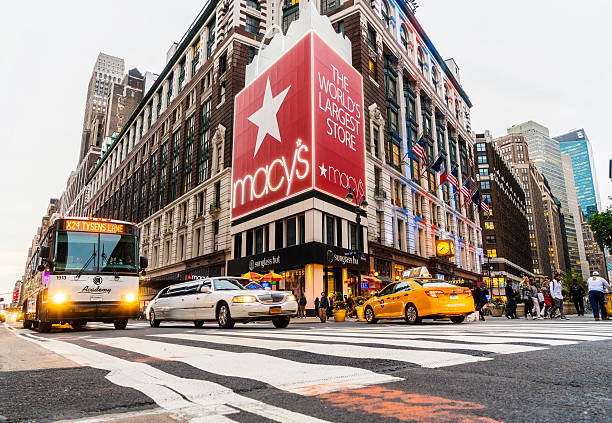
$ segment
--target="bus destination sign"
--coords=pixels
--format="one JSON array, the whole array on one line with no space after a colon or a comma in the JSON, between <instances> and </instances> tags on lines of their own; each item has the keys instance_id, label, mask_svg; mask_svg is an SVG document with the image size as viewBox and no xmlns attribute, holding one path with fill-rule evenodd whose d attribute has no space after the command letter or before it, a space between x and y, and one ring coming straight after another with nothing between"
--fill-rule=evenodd
<instances>
[{"instance_id":1,"label":"bus destination sign","mask_svg":"<svg viewBox=\"0 0 612 423\"><path fill-rule=\"evenodd\" d=\"M125 225L121 224L104 222L95 221L73 220L65 220L65 229L69 231L80 231L89 232L104 233L123 234L125 231Z\"/></svg>"}]
</instances>

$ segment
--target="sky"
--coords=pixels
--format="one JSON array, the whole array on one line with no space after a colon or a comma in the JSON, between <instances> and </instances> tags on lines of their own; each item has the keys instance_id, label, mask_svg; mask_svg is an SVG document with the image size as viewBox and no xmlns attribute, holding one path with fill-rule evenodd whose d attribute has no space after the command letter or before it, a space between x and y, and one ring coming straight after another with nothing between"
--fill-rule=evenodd
<instances>
[{"instance_id":1,"label":"sky","mask_svg":"<svg viewBox=\"0 0 612 423\"><path fill-rule=\"evenodd\" d=\"M175 2L142 0L93 2L78 0L35 1L9 2L0 16L0 78L2 84L0 99L0 195L5 201L0 210L0 297L6 297L23 273L28 248L51 197L60 197L70 173L76 166L80 145L87 86L99 51L124 58L127 68L160 73L165 63L165 55L171 43L180 39L203 5L204 1L184 0ZM478 133L488 129L495 136L505 135L508 127L531 119L549 127L552 137L576 128L584 128L592 143L601 197L607 207L612 191L612 183L608 177L608 161L612 156L612 144L608 127L612 101L612 82L606 78L612 68L612 56L606 43L612 41L612 27L607 20L612 13L612 2L605 0L589 0L579 7L573 0L518 0L508 1L472 0L419 0L418 19L443 58L454 58L460 67L462 85L472 101L472 129Z\"/></svg>"}]
</instances>

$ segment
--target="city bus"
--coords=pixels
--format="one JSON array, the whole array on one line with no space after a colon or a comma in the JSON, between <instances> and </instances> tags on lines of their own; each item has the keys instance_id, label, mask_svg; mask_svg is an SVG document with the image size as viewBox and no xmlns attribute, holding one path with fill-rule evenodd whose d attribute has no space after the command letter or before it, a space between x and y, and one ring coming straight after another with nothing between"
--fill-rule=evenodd
<instances>
[{"instance_id":1,"label":"city bus","mask_svg":"<svg viewBox=\"0 0 612 423\"><path fill-rule=\"evenodd\" d=\"M138 256L138 227L133 223L109 219L54 216L50 221L50 226L40 241L29 263L21 304L23 313L23 327L27 329L34 328L42 332L49 332L53 324L69 324L75 329L83 328L88 322L114 323L115 329L125 329L129 318L137 317L139 277L147 266L147 258Z\"/></svg>"}]
</instances>

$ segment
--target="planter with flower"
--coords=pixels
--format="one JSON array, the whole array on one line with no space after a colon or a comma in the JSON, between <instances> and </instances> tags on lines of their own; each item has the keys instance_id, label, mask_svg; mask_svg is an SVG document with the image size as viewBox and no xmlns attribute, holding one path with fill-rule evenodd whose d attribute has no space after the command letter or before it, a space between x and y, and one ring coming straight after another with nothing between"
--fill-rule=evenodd
<instances>
[{"instance_id":1,"label":"planter with flower","mask_svg":"<svg viewBox=\"0 0 612 423\"><path fill-rule=\"evenodd\" d=\"M493 318L494 317L500 317L503 315L505 308L505 297L494 297L491 301L489 306L489 310Z\"/></svg>"},{"instance_id":2,"label":"planter with flower","mask_svg":"<svg viewBox=\"0 0 612 423\"><path fill-rule=\"evenodd\" d=\"M333 311L334 315L334 320L337 322L344 322L346 318L347 310L347 306L345 301L343 300L336 300L334 303Z\"/></svg>"}]
</instances>

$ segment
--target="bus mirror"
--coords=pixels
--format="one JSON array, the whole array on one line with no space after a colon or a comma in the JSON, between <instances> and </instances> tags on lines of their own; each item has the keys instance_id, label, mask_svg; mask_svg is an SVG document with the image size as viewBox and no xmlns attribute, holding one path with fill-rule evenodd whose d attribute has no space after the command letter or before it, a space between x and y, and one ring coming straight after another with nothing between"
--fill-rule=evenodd
<instances>
[{"instance_id":1,"label":"bus mirror","mask_svg":"<svg viewBox=\"0 0 612 423\"><path fill-rule=\"evenodd\" d=\"M38 269L39 272L42 272L46 270L46 266L43 264L39 264L37 269Z\"/></svg>"},{"instance_id":2,"label":"bus mirror","mask_svg":"<svg viewBox=\"0 0 612 423\"><path fill-rule=\"evenodd\" d=\"M147 257L143 256L140 256L139 261L139 267L142 269L146 269L148 266L148 261Z\"/></svg>"},{"instance_id":3,"label":"bus mirror","mask_svg":"<svg viewBox=\"0 0 612 423\"><path fill-rule=\"evenodd\" d=\"M44 259L45 259L49 258L50 252L50 248L47 246L42 246L41 248L40 246L39 256Z\"/></svg>"}]
</instances>

